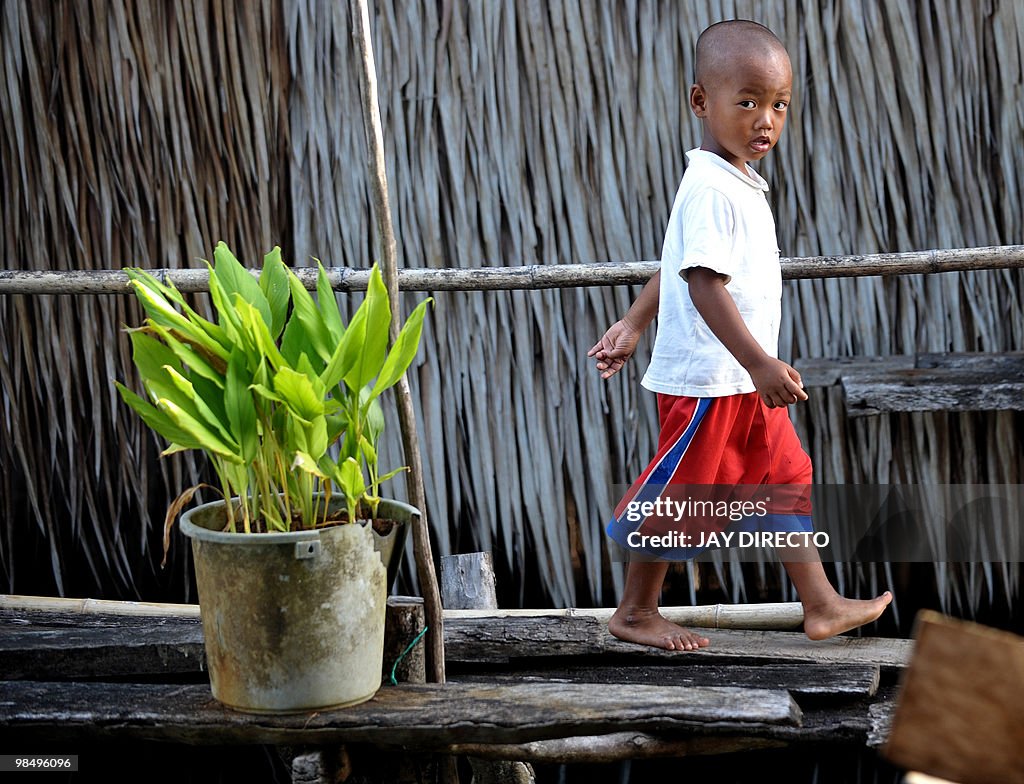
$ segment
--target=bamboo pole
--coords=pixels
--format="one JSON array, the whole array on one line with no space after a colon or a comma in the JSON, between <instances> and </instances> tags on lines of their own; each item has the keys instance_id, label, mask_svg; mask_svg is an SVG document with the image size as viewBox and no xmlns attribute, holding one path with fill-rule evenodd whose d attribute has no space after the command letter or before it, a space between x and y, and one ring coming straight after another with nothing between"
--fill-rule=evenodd
<instances>
[{"instance_id":1,"label":"bamboo pole","mask_svg":"<svg viewBox=\"0 0 1024 784\"><path fill-rule=\"evenodd\" d=\"M373 53L367 0L352 0L352 27L361 66L359 71L365 133L370 156L369 165L373 207L382 254L381 273L387 288L394 317L390 324L389 346L397 340L399 316L402 312L398 281L397 246L391 215L383 143L383 134L378 102L376 70ZM414 553L420 587L424 600L427 626L427 666L433 682L445 683L442 609L430 542L423 476L423 470L411 393L408 381L404 373L395 387L398 415L406 463L410 469L407 475L407 492L411 502L419 511L413 527Z\"/></svg>"},{"instance_id":2,"label":"bamboo pole","mask_svg":"<svg viewBox=\"0 0 1024 784\"><path fill-rule=\"evenodd\" d=\"M717 629L791 630L803 622L802 605L798 602L756 604L677 606L659 607L660 613L671 622L686 626ZM452 620L478 618L529 618L533 617L556 618L593 618L606 625L616 608L566 608L559 609L445 610L445 618Z\"/></svg>"},{"instance_id":3,"label":"bamboo pole","mask_svg":"<svg viewBox=\"0 0 1024 784\"><path fill-rule=\"evenodd\" d=\"M799 625L803 619L802 605L798 602L660 607L661 614L674 623L704 628L760 630L789 630ZM87 599L10 595L0 595L0 611L47 612L87 615L101 614L110 615L189 618L199 618L199 605L150 603ZM500 618L541 618L594 618L602 623L607 623L615 608L563 608L559 609L460 610L443 610L443 617L448 620Z\"/></svg>"},{"instance_id":4,"label":"bamboo pole","mask_svg":"<svg viewBox=\"0 0 1024 784\"><path fill-rule=\"evenodd\" d=\"M200 618L200 608L198 604L183 604L140 602L95 599L16 595L0 595L0 611L17 612L47 612L74 615L102 615L183 618Z\"/></svg>"},{"instance_id":5,"label":"bamboo pole","mask_svg":"<svg viewBox=\"0 0 1024 784\"><path fill-rule=\"evenodd\" d=\"M526 290L643 284L659 267L658 261L609 262L578 264L529 265L502 267L407 269L397 270L398 288L403 291L459 291ZM903 253L781 258L782 276L788 280L903 275L1024 268L1024 245L1001 246L917 251ZM127 275L118 270L27 271L23 270L0 270L0 294L62 295L67 294L130 294ZM165 282L173 283L182 292L208 292L208 272L204 269L163 268L148 270ZM335 291L348 292L365 290L369 279L369 270L332 267L325 270ZM293 270L308 289L315 290L317 271L311 267Z\"/></svg>"}]
</instances>

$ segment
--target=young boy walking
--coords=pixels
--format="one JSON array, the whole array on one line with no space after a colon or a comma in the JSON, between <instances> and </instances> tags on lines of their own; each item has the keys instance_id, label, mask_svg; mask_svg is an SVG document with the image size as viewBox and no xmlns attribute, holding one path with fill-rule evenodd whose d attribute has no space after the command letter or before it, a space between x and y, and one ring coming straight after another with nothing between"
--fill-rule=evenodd
<instances>
[{"instance_id":1,"label":"young boy walking","mask_svg":"<svg viewBox=\"0 0 1024 784\"><path fill-rule=\"evenodd\" d=\"M651 362L641 385L657 393L660 425L658 452L630 492L649 484L661 486L811 485L811 464L789 419L787 406L808 399L796 370L777 358L782 286L775 223L765 196L769 186L748 164L763 159L780 139L792 94L792 68L783 44L766 26L738 20L713 24L697 38L695 82L690 91L690 108L703 124L701 148L687 152L688 165L672 209L663 246L661 267L622 319L611 327L589 352L605 380L617 372L633 352L639 337L657 314L659 321ZM669 562L630 560L623 595L608 630L620 639L671 650L692 650L709 645L709 639L670 622L658 612L658 600ZM812 639L824 639L875 620L893 598L888 591L873 600L849 600L834 592L818 557L782 560L803 604L805 633ZM622 517L609 524L609 536L629 548Z\"/></svg>"}]
</instances>

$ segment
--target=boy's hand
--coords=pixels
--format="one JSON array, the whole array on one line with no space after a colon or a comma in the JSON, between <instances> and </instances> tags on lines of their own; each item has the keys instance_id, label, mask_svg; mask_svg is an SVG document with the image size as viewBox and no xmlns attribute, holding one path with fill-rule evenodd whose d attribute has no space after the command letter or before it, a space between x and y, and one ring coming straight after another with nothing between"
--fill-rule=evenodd
<instances>
[{"instance_id":1,"label":"boy's hand","mask_svg":"<svg viewBox=\"0 0 1024 784\"><path fill-rule=\"evenodd\" d=\"M597 357L596 367L601 373L602 379L607 379L616 374L633 354L642 333L627 321L623 319L612 325L601 338L588 352L587 357Z\"/></svg>"},{"instance_id":2,"label":"boy's hand","mask_svg":"<svg viewBox=\"0 0 1024 784\"><path fill-rule=\"evenodd\" d=\"M782 407L809 399L804 390L800 374L788 364L776 358L766 357L755 365L747 368L757 391L768 408Z\"/></svg>"}]
</instances>

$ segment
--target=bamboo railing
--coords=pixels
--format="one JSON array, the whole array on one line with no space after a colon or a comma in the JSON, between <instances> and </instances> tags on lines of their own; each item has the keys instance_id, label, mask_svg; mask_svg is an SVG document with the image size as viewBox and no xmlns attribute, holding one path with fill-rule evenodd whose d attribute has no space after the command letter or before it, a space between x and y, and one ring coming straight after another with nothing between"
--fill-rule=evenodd
<instances>
[{"instance_id":1,"label":"bamboo railing","mask_svg":"<svg viewBox=\"0 0 1024 784\"><path fill-rule=\"evenodd\" d=\"M398 270L399 288L406 291L476 291L525 290L642 284L658 269L659 261L641 261L469 268L415 268ZM1024 268L1024 244L975 248L937 249L897 253L781 258L782 276L788 280L901 275ZM126 273L114 270L27 271L0 269L0 294L69 295L123 294L130 291ZM163 268L149 271L184 292L208 292L208 272L204 269ZM370 271L335 267L326 269L332 288L344 292L365 290ZM310 291L316 288L316 268L296 268L296 273Z\"/></svg>"}]
</instances>

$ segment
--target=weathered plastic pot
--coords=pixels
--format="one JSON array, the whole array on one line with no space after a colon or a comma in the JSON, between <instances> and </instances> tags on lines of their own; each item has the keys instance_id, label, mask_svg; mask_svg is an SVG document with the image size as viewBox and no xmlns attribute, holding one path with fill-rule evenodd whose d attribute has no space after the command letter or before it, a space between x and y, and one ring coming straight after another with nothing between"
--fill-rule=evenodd
<instances>
[{"instance_id":1,"label":"weathered plastic pot","mask_svg":"<svg viewBox=\"0 0 1024 784\"><path fill-rule=\"evenodd\" d=\"M387 589L386 574L369 525L356 523L288 533L250 534L225 532L224 502L218 501L189 510L181 519L181 529L192 541L208 668L214 698L230 707L247 712L274 713L319 710L357 704L372 697L381 684L385 608ZM418 513L412 506L384 499L378 514L407 522Z\"/></svg>"}]
</instances>

